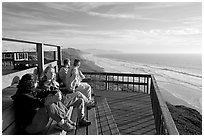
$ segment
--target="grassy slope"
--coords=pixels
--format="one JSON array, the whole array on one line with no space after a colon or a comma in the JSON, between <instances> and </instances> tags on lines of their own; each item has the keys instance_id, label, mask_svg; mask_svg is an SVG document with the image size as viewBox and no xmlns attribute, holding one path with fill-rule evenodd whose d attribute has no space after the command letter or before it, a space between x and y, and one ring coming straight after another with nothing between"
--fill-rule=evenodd
<instances>
[{"instance_id":1,"label":"grassy slope","mask_svg":"<svg viewBox=\"0 0 204 137\"><path fill-rule=\"evenodd\" d=\"M173 119L176 125L178 130L181 135L201 135L202 133L202 115L200 115L200 113L194 109L192 109L188 107L177 105L176 106L172 105L169 103L167 103L167 105L169 109Z\"/></svg>"},{"instance_id":2,"label":"grassy slope","mask_svg":"<svg viewBox=\"0 0 204 137\"><path fill-rule=\"evenodd\" d=\"M104 71L104 69L94 64L96 63L89 61L88 61L84 59L83 59L81 55L86 53L79 50L71 48L66 48L68 49L62 49L62 60L66 59L64 58L69 58L71 60L71 64L73 64L74 59L80 59L81 61L81 65L80 69L83 71L90 72L99 72Z\"/></svg>"}]
</instances>

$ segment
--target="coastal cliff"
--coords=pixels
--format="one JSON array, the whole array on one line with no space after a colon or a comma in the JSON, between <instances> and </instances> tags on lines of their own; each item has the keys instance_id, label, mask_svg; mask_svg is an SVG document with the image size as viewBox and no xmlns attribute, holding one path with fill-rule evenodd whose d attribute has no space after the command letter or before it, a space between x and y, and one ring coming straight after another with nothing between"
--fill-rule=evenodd
<instances>
[{"instance_id":1,"label":"coastal cliff","mask_svg":"<svg viewBox=\"0 0 204 137\"><path fill-rule=\"evenodd\" d=\"M202 115L197 111L196 110L189 107L179 105L175 105L175 106L169 103L167 103L167 105L169 109L173 119L176 125L178 130L181 135L201 135L202 133ZM82 71L97 72L97 71L99 72L104 71L103 68L102 68L98 66L93 62L85 60L81 55L86 53L76 49L70 48L66 49L63 49L62 52L62 59L69 58L72 63L75 58L76 58L80 59L82 63L80 64L82 65L81 67Z\"/></svg>"},{"instance_id":2,"label":"coastal cliff","mask_svg":"<svg viewBox=\"0 0 204 137\"><path fill-rule=\"evenodd\" d=\"M202 133L202 115L196 110L185 106L179 105L173 105L169 103L167 103L168 109L169 109L173 119L180 134L183 135L201 135Z\"/></svg>"}]
</instances>

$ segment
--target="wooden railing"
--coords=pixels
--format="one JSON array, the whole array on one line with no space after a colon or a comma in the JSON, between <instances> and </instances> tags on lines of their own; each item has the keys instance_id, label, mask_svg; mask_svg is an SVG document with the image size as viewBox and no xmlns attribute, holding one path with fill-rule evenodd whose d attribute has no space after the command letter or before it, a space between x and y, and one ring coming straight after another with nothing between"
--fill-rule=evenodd
<instances>
[{"instance_id":1,"label":"wooden railing","mask_svg":"<svg viewBox=\"0 0 204 137\"><path fill-rule=\"evenodd\" d=\"M86 77L85 81L89 83L94 89L99 90L112 90L119 91L138 92L142 92L146 94L150 94L152 104L152 108L155 121L156 131L156 133L160 135L162 134L179 135L179 133L173 120L166 104L163 100L158 86L155 79L153 75L145 74L134 74L114 73L108 73L102 72L104 73L90 72L84 72L82 73L86 75Z\"/></svg>"},{"instance_id":2,"label":"wooden railing","mask_svg":"<svg viewBox=\"0 0 204 137\"><path fill-rule=\"evenodd\" d=\"M30 44L34 44L36 46L37 58L37 67L36 67L29 69L21 71L20 71L6 75L2 76L2 79L6 79L4 80L6 81L2 82L2 87L3 89L9 86L13 83L14 78L17 77L19 78L26 73L34 73L40 77L40 76L47 65L52 65L55 69L57 72L59 67L60 69L62 57L61 51L61 47L57 45L48 44L44 43L28 41L24 40L13 39L7 38L2 38L3 41L16 42L21 43L25 43L29 45ZM55 53L54 56L54 61L50 63L46 64L44 62L44 46L48 46L55 47L57 48ZM37 73L36 71L37 69Z\"/></svg>"},{"instance_id":3,"label":"wooden railing","mask_svg":"<svg viewBox=\"0 0 204 137\"><path fill-rule=\"evenodd\" d=\"M124 91L141 92L148 94L150 93L150 87L149 85L150 75L144 74L134 74L116 73L107 73L101 72L103 73L97 72L84 72L84 73L86 76L86 81L90 83L94 89L101 90L111 90Z\"/></svg>"},{"instance_id":4,"label":"wooden railing","mask_svg":"<svg viewBox=\"0 0 204 137\"><path fill-rule=\"evenodd\" d=\"M119 91L138 92L142 92L146 94L150 94L152 105L155 122L157 135L158 134L166 134L177 135L179 134L174 122L167 107L165 102L163 100L155 79L153 75L143 74L135 74L113 73L108 73L84 72L87 78L86 81L90 83L93 88L99 90L115 90ZM20 77L24 74L29 72L31 73L35 73L36 68L37 70L38 77L42 73L44 69L48 64L44 64L44 46L52 46L57 47L57 51L55 55L54 54L55 61L49 64L51 64L55 67L56 71L61 65L61 47L56 45L47 44L22 40L11 39L7 38L2 38L3 41L19 42L21 43L34 44L36 45L38 61L38 67L14 73L8 75L2 76L3 81L2 89L3 89L11 85L15 76Z\"/></svg>"}]
</instances>

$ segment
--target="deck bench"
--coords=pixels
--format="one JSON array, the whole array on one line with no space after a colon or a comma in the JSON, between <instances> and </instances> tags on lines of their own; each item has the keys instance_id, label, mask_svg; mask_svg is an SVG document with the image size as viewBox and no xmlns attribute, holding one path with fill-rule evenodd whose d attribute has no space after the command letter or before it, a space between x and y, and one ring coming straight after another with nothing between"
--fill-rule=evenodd
<instances>
[{"instance_id":1,"label":"deck bench","mask_svg":"<svg viewBox=\"0 0 204 137\"><path fill-rule=\"evenodd\" d=\"M12 86L6 88L2 90L2 133L3 135L7 135L24 134L20 132L19 131L15 121L14 107L13 102L11 98L11 96L15 94L16 90L17 90L16 85L12 85ZM95 114L95 110L93 107L93 109L85 111L87 117L92 123L90 126L86 127L77 127L77 129L70 132L68 132L61 130L55 128L57 123L53 120L50 117L48 124L47 124L45 129L41 132L38 134L47 135L76 135L86 135L90 134L95 135L98 133L97 130ZM69 109L69 117L70 117L72 121L77 122L77 109L72 107L71 107Z\"/></svg>"}]
</instances>

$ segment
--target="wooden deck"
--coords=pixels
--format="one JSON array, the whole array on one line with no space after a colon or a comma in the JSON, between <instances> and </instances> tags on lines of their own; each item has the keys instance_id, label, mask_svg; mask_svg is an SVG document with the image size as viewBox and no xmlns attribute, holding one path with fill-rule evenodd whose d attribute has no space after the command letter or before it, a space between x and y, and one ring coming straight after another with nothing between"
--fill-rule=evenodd
<instances>
[{"instance_id":1,"label":"wooden deck","mask_svg":"<svg viewBox=\"0 0 204 137\"><path fill-rule=\"evenodd\" d=\"M89 135L93 134L104 135L120 135L118 134L125 135L153 135L156 133L153 114L151 106L151 102L150 97L148 94L119 91L95 91L96 95L94 100L97 102L97 106L89 111L87 117L92 123L90 127L86 128L78 129L77 134L84 134ZM10 96L14 94L16 89L16 85L3 89L2 104L2 114L4 120L3 123L3 127L7 126L4 121L8 121L5 119L11 119L15 116L10 115L10 111L9 106L13 105ZM50 128L49 134L59 134L59 132L53 131L54 128ZM48 127L53 127L52 125Z\"/></svg>"},{"instance_id":2,"label":"wooden deck","mask_svg":"<svg viewBox=\"0 0 204 137\"><path fill-rule=\"evenodd\" d=\"M152 135L156 134L156 130L155 127L153 114L151 104L151 100L149 95L147 94L140 93L136 93L117 91L95 91L96 95L97 95L96 98L106 98L107 101L110 108L110 110L116 123L119 130L119 134L124 135ZM100 113L100 109L99 112L96 113Z\"/></svg>"}]
</instances>

